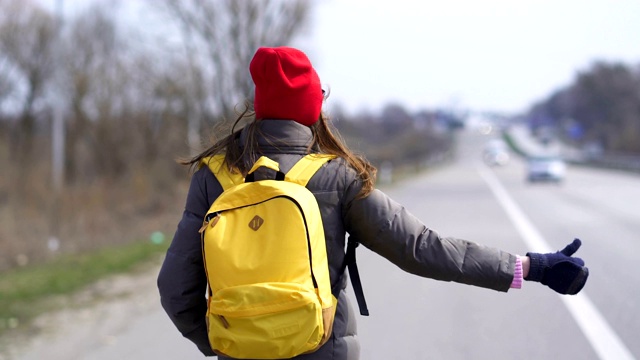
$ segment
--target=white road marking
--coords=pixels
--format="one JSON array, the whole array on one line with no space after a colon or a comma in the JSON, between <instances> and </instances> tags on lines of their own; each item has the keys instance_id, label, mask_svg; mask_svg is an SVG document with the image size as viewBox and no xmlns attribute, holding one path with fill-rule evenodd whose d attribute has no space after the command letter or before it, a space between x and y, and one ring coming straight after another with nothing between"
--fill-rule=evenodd
<instances>
[{"instance_id":1,"label":"white road marking","mask_svg":"<svg viewBox=\"0 0 640 360\"><path fill-rule=\"evenodd\" d=\"M573 296L559 295L561 299L599 357L604 360L634 360L635 358L585 293L582 292ZM537 229L533 225L504 188L498 179L486 165L479 164L476 169L489 187L498 201L506 212L525 242L530 251L541 252L554 252Z\"/></svg>"}]
</instances>

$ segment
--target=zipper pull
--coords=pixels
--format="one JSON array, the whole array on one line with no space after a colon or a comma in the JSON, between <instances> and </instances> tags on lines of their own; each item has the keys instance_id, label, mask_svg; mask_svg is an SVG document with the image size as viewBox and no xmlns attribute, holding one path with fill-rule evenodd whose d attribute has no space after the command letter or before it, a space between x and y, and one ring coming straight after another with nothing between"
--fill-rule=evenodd
<instances>
[{"instance_id":1,"label":"zipper pull","mask_svg":"<svg viewBox=\"0 0 640 360\"><path fill-rule=\"evenodd\" d=\"M225 317L221 315L217 315L218 317L221 321L225 329L228 329L230 326L228 322Z\"/></svg>"},{"instance_id":2,"label":"zipper pull","mask_svg":"<svg viewBox=\"0 0 640 360\"><path fill-rule=\"evenodd\" d=\"M202 226L199 230L198 232L202 234L206 229L209 226L213 227L216 225L220 218L220 214L217 212L210 214L206 216ZM215 215L214 216L212 220L211 215Z\"/></svg>"},{"instance_id":3,"label":"zipper pull","mask_svg":"<svg viewBox=\"0 0 640 360\"><path fill-rule=\"evenodd\" d=\"M202 234L208 225L209 223L206 219L205 221L204 219L203 224L199 230L197 231L201 234Z\"/></svg>"}]
</instances>

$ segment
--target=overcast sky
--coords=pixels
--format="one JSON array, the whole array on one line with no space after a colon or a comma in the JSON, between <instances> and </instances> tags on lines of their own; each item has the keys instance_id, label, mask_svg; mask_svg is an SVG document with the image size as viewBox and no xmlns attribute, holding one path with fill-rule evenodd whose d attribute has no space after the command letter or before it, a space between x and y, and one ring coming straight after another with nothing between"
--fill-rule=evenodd
<instances>
[{"instance_id":1,"label":"overcast sky","mask_svg":"<svg viewBox=\"0 0 640 360\"><path fill-rule=\"evenodd\" d=\"M299 46L309 55L323 82L332 86L328 105L340 103L348 110L357 111L365 108L376 110L393 101L412 110L437 107L448 107L515 112L525 111L532 103L543 99L554 91L571 83L577 72L587 70L595 60L618 61L634 66L640 64L640 0L349 0L313 0L315 5L310 31ZM38 0L48 5L65 1L65 13L81 4L86 4L86 0ZM144 3L151 0L120 0L125 4ZM134 15L135 20L145 16L143 12Z\"/></svg>"},{"instance_id":2,"label":"overcast sky","mask_svg":"<svg viewBox=\"0 0 640 360\"><path fill-rule=\"evenodd\" d=\"M376 109L389 102L399 103L411 109L446 106L469 107L476 110L523 111L532 103L544 98L556 89L571 84L577 71L587 70L594 60L619 61L632 65L640 64L640 0L437 0L318 0L315 16L312 43L308 52L323 82L331 85L331 101L342 103L347 109L358 110L366 106Z\"/></svg>"}]
</instances>

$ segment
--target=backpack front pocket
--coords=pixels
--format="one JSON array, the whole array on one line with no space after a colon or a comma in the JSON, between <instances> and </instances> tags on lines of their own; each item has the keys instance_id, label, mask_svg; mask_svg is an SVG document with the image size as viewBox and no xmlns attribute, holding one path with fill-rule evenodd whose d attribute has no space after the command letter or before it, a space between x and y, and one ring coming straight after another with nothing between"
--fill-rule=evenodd
<instances>
[{"instance_id":1,"label":"backpack front pocket","mask_svg":"<svg viewBox=\"0 0 640 360\"><path fill-rule=\"evenodd\" d=\"M209 300L208 320L209 324L209 338L212 348L218 353L237 358L270 359L289 358L315 349L322 339L324 331L322 308L315 289L292 283L260 283L226 288L215 292Z\"/></svg>"}]
</instances>

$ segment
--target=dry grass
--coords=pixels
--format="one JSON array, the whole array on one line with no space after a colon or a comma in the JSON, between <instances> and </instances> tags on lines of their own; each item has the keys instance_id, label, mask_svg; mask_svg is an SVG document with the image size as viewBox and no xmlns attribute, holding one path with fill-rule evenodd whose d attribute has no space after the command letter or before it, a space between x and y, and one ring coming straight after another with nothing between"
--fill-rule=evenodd
<instances>
[{"instance_id":1,"label":"dry grass","mask_svg":"<svg viewBox=\"0 0 640 360\"><path fill-rule=\"evenodd\" d=\"M0 178L0 272L18 266L45 262L61 254L77 254L102 248L108 245L124 244L149 238L151 232L160 231L171 237L182 212L188 184L188 175L177 181L153 178L153 172L140 171L126 181L110 182L98 180L90 184L65 188L63 193L57 199L51 191L50 173L46 160L41 160L41 166L34 166L26 171L6 162L0 163L2 174ZM50 248L53 236L59 240L59 248L53 252Z\"/></svg>"}]
</instances>

